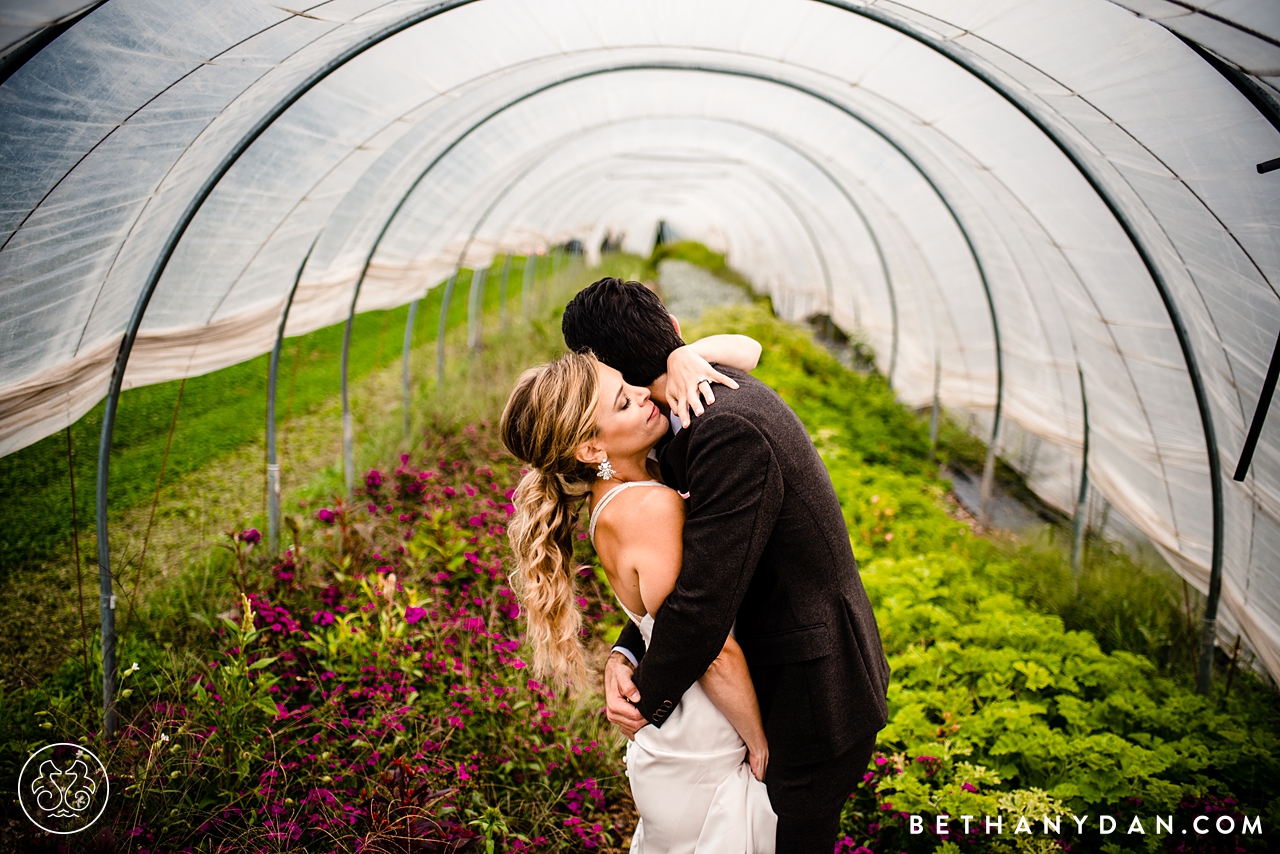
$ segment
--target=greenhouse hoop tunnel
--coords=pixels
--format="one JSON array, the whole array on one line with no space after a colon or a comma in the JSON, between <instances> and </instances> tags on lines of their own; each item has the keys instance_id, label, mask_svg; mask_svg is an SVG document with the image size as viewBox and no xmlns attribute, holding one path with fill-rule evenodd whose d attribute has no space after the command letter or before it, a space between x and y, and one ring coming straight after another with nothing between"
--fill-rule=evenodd
<instances>
[{"instance_id":1,"label":"greenhouse hoop tunnel","mask_svg":"<svg viewBox=\"0 0 1280 854\"><path fill-rule=\"evenodd\" d=\"M503 112L541 93L577 80L629 70L686 70L704 73L717 73L756 79L794 89L834 107L862 124L894 148L925 180L943 204L961 232L983 285L993 329L997 368L997 394L992 433L983 473L982 514L985 525L993 475L996 440L999 434L1003 391L1003 364L997 315L984 268L966 228L952 205L921 165L884 131L853 110L811 89L770 75L709 66L666 63L641 63L588 70L551 81L513 98L470 125L437 153L407 188L380 229L367 254L355 286L344 331L341 369L344 478L348 495L354 490L354 436L348 386L348 357L351 331L360 291L379 246L404 205L433 169L470 134ZM497 196L477 221L459 255L454 274L448 280L442 300L437 346L437 387L443 387L445 363L444 333L457 272L478 230L501 199L535 166L536 162ZM831 279L825 257L808 221L790 199L773 185L802 225L811 241L823 272L829 305L833 302ZM896 361L897 342L896 300L891 296L894 324L893 357ZM832 178L861 218L862 212L839 183ZM469 328L473 326L474 299L468 305ZM554 274L555 255L551 252L547 259L551 268L547 278ZM873 233L872 239L879 254L880 246ZM469 336L474 347L475 335L473 330ZM886 280L893 289L885 266ZM473 272L472 291L476 288ZM404 393L407 408L409 394Z\"/></svg>"},{"instance_id":2,"label":"greenhouse hoop tunnel","mask_svg":"<svg viewBox=\"0 0 1280 854\"><path fill-rule=\"evenodd\" d=\"M850 108L829 97L796 83L750 71L677 63L638 63L590 70L552 81L514 98L475 122L435 156L401 199L384 225L367 258L351 302L353 312L364 277L379 242L410 195L435 165L473 131L500 113L544 91L580 79L629 70L684 70L705 73L716 73L755 79L794 89L828 104L862 124L894 148L926 180L961 230L984 287L994 331L997 367L997 399L987 465L984 470L984 484L988 479L999 429L1003 387L1003 370L997 318L984 268L966 229L952 206L926 171L888 134ZM197 199L192 200L156 262L129 326L112 379L99 454L99 510L106 510L106 480L111 432L125 365L147 304L182 233L216 183L206 180ZM354 487L354 453L347 381L347 363L352 319L350 314L344 331L342 381L345 480L348 494ZM438 339L438 385L443 385L444 359L444 330L448 307L457 276L456 269L445 284ZM104 512L99 522L99 559L103 566L101 579L104 598L111 596ZM108 627L107 601L103 599L104 669L106 665L107 636L109 631L112 639L111 661L114 668L114 626ZM261 119L234 151L239 156L265 128ZM221 177L233 163L225 161L214 174ZM290 104L305 93L297 93ZM108 731L114 732L114 718ZM318 76L310 85L320 82Z\"/></svg>"},{"instance_id":3,"label":"greenhouse hoop tunnel","mask_svg":"<svg viewBox=\"0 0 1280 854\"><path fill-rule=\"evenodd\" d=\"M1213 553L1209 599L1206 608L1202 647L1201 690L1207 688L1204 649L1211 660L1217 602L1221 583L1223 516L1223 495L1215 432L1203 380L1184 324L1168 287L1133 226L1082 160L1010 88L980 68L955 47L918 31L878 9L859 8L832 0L816 0L878 22L938 52L965 69L1012 104L1053 141L1083 175L1119 223L1151 275L1170 316L1190 374L1206 438L1213 503ZM176 245L203 201L242 152L293 103L330 72L373 45L424 20L475 0L459 0L421 11L393 23L348 48L314 72L260 118L211 173L195 195L162 248L144 286L125 333L110 384L99 459L98 508L105 509L107 459L124 369L145 308ZM104 632L103 643L104 665L114 666L114 634L108 631L111 584L105 513L99 513L99 552ZM104 710L108 734L115 730L112 677L104 669Z\"/></svg>"},{"instance_id":4,"label":"greenhouse hoop tunnel","mask_svg":"<svg viewBox=\"0 0 1280 854\"><path fill-rule=\"evenodd\" d=\"M354 437L348 387L348 357L351 332L360 291L378 249L400 211L430 172L459 144L474 131L504 111L542 92L574 80L618 70L633 70L629 67L624 69L598 69L555 81L521 95L488 114L466 129L435 155L404 192L380 229L367 254L356 282L344 331L341 371L344 460L344 477L347 493L354 489ZM454 273L447 282L442 300L438 344L438 387L442 387L444 380L445 350L443 340L456 275L477 233L500 202L529 174L548 158L549 154L534 161L499 192L477 220L459 254ZM893 342L890 379L897 352L897 321L896 300L892 292L892 282L879 242L862 212L842 184L808 155L792 145L766 133L816 166L838 189L865 224L875 246L890 293L893 319ZM821 245L808 222L794 202L774 183L765 179L791 209L807 233L822 267L829 303L833 300L831 279ZM402 393L405 407L404 432L408 434L410 386L408 356L413 317L416 313L416 299L410 309L410 322L406 328L402 375ZM475 302L478 288L483 288L483 276L480 285L475 284L480 271L474 271L471 284L471 298L468 303L469 347L476 347L480 320ZM555 254L550 252L547 259L554 275ZM553 143L549 143L543 147L554 151ZM503 285L508 267L504 265ZM786 84L768 77L771 82Z\"/></svg>"},{"instance_id":5,"label":"greenhouse hoop tunnel","mask_svg":"<svg viewBox=\"0 0 1280 854\"><path fill-rule=\"evenodd\" d=\"M767 131L738 122L725 122L747 128L785 146L803 158L821 172L842 195L862 222L874 246L889 296L892 322L892 342L888 377L891 384L896 367L899 333L896 295L890 271L879 238L864 212L841 182L814 158L793 143ZM378 247L394 219L413 192L430 171L452 148L473 131L504 110L551 87L589 76L616 71L655 68L669 69L674 68L689 70L690 66L660 65L634 65L589 71L556 81L522 95L482 119L462 133L431 161L424 172L413 182L392 211L390 219L384 224L364 265L356 287L357 294ZM876 127L871 130L887 140L925 179L943 202L952 218L963 233L984 285L995 332L998 367L998 384L994 436L998 433L1002 390L999 337L998 327L984 270L965 228L954 209L918 163ZM813 233L811 227L793 201L770 182L795 214L808 234L822 266L828 293L828 303L832 302L830 275L819 243ZM542 161L538 161L505 188L484 213L469 236L461 254L464 257L479 228L499 202L524 176ZM791 88L800 88L780 79L751 73L741 75L761 79ZM703 70L715 73L736 74L740 72L696 66L691 70ZM818 94L802 89L807 94L813 95L847 113L843 108ZM983 494L989 494L990 471L992 467L990 461L984 468L988 485ZM862 124L870 126L863 118L855 116ZM451 289L446 289L446 300L451 294Z\"/></svg>"}]
</instances>

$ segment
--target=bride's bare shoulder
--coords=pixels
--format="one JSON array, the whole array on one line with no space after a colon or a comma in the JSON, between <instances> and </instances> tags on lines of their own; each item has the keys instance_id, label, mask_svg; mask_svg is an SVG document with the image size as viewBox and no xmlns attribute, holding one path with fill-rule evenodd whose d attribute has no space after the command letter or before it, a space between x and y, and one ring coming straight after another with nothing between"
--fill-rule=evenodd
<instances>
[{"instance_id":1,"label":"bride's bare shoulder","mask_svg":"<svg viewBox=\"0 0 1280 854\"><path fill-rule=\"evenodd\" d=\"M676 491L664 485L627 488L614 498L605 509L597 523L598 534L602 529L621 540L649 537L669 526L675 526L678 531L684 520L684 502Z\"/></svg>"}]
</instances>

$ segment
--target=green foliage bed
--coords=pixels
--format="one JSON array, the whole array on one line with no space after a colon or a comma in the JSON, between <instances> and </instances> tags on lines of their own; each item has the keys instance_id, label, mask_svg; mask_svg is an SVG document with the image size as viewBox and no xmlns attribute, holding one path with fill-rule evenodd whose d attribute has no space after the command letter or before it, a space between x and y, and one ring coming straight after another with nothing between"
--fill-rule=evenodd
<instances>
[{"instance_id":1,"label":"green foliage bed","mask_svg":"<svg viewBox=\"0 0 1280 854\"><path fill-rule=\"evenodd\" d=\"M364 472L359 494L346 502L316 491L290 497L298 535L285 560L269 560L251 533L236 537L212 555L194 555L191 568L148 602L142 631L126 639L121 659L140 666L125 677L122 736L108 745L96 735L96 713L77 657L32 691L0 695L0 767L9 779L33 747L61 738L92 744L116 775L114 801L91 843L124 851L621 851L634 820L621 768L622 739L604 722L597 693L568 697L529 680L510 588L504 525L519 468L499 450L491 425L516 373L559 346L555 316L521 326L470 363L453 362L456 403L443 402L416 446ZM1184 828L1193 815L1261 816L1264 829L1279 821L1280 751L1273 693L1245 673L1228 696L1196 697L1184 673L1123 648L1124 634L1102 648L1095 637L1116 612L1101 581L1087 603L1058 589L1071 580L1059 556L979 537L948 512L947 487L928 460L926 427L896 403L882 378L848 372L805 332L751 306L705 317L699 332L744 331L766 345L758 376L775 387L804 420L830 469L893 668L890 724L843 820L842 852L1061 850L1266 850L1262 837L1191 837L1194 847L1156 835L1150 817L1170 814ZM593 647L601 659L621 620L591 566L578 577ZM911 815L1004 815L1005 835L910 833ZM0 848L56 850L15 817L0 829ZM1070 816L1115 815L1121 829L1113 836L1072 835ZM1063 837L1011 833L1020 816L1037 828L1044 815L1063 817ZM1155 601L1127 605L1135 615L1168 607ZM1135 814L1146 821L1144 836L1123 833Z\"/></svg>"},{"instance_id":2,"label":"green foliage bed","mask_svg":"<svg viewBox=\"0 0 1280 854\"><path fill-rule=\"evenodd\" d=\"M1072 840L1072 851L1163 849L1167 840L1154 834L1154 816L1175 815L1175 827L1186 828L1197 814L1262 814L1264 829L1280 819L1280 744L1274 693L1250 678L1229 697L1194 695L1187 672L1163 675L1149 658L1120 649L1104 651L1091 631L1068 631L1061 615L1040 609L1056 604L1079 623L1101 615L1103 631L1115 609L1105 585L1096 584L1088 601L1070 593L1071 577L1062 556L984 539L947 513L946 489L928 460L927 426L896 403L882 377L850 373L804 333L753 308L725 310L705 319L698 332L733 331L751 335L765 345L757 376L778 390L804 421L824 458L845 512L865 585L873 602L892 670L890 723L878 741L879 756L845 815L846 850L931 850L942 842L967 850L1061 850L1040 832L1042 815L1091 815L1094 832ZM954 822L948 837L909 833L908 814L993 816L1004 813L1006 835L1024 814L1038 830L1034 835L1000 837L958 833ZM1118 593L1141 589L1158 596L1165 591L1153 578L1138 588L1131 564ZM1121 830L1110 841L1096 833L1096 815L1115 815ZM1128 604L1134 612L1168 610L1166 600ZM1250 837L1220 838L1223 851L1250 844ZM1147 835L1125 834L1134 815L1142 817ZM1255 836L1253 850L1265 850L1265 841Z\"/></svg>"}]
</instances>

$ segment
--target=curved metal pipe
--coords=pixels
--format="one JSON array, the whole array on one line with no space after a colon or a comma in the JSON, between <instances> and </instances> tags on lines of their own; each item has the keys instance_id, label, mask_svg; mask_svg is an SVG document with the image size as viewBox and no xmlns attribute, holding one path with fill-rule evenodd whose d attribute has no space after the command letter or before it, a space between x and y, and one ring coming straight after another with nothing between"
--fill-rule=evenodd
<instances>
[{"instance_id":1,"label":"curved metal pipe","mask_svg":"<svg viewBox=\"0 0 1280 854\"><path fill-rule=\"evenodd\" d=\"M438 163L472 132L502 112L539 93L571 81L620 69L599 69L552 82L532 91L519 96L485 116L456 137L427 164L399 199L371 245L353 291L352 301L345 328L342 358L342 392L344 447L344 475L348 494L354 489L353 429L348 390L348 353L356 303L364 280L377 250L398 214L415 190ZM437 344L437 367L438 385L443 386L445 364L444 331L447 324L447 314L457 271L455 266L455 272L447 284L442 302L440 322L440 337ZM824 276L830 305L833 298L831 277L820 244L808 223L787 197L783 193L784 200L792 209L814 244ZM473 350L477 345L475 295L477 291L476 274L473 273L468 309L469 343ZM459 265L464 257L477 231L498 203L515 184L514 181L498 195L485 211L474 227L459 255ZM863 214L842 185L826 170L819 166L820 170L837 186L870 230ZM548 288L555 271L555 252L547 252L548 272L545 283ZM893 360L896 361L897 339L896 299L891 292L890 297L893 308L894 326ZM535 262L533 288L537 291L541 263ZM872 238L883 265L884 261L878 240L873 233ZM761 77L788 86L784 81ZM801 155L816 165L816 161L803 154ZM521 173L520 179L537 164ZM885 264L886 281L890 281ZM479 286L483 287L483 274Z\"/></svg>"},{"instance_id":2,"label":"curved metal pipe","mask_svg":"<svg viewBox=\"0 0 1280 854\"><path fill-rule=\"evenodd\" d=\"M132 349L151 298L180 240L215 187L250 146L289 108L320 82L352 59L388 38L430 18L478 0L443 0L439 4L387 25L347 48L305 77L287 94L262 114L208 174L178 218L157 254L156 259L144 282L125 330L113 369L105 404L97 470L96 506L102 637L104 735L114 736L118 725L115 707L115 653L114 612L107 517L110 449L124 376Z\"/></svg>"},{"instance_id":3,"label":"curved metal pipe","mask_svg":"<svg viewBox=\"0 0 1280 854\"><path fill-rule=\"evenodd\" d=\"M1203 620L1197 678L1197 692L1207 695L1210 687L1217 612L1221 588L1225 522L1225 503L1219 450L1209 397L1187 327L1169 286L1137 229L1094 171L1048 123L1042 120L1019 92L983 69L952 42L921 33L877 7L857 7L841 0L814 0L877 22L933 50L961 67L1002 97L1044 133L1073 165L1103 202L1123 231L1149 273L1167 311L1186 364L1200 416L1208 456L1212 511L1212 549L1209 591Z\"/></svg>"},{"instance_id":4,"label":"curved metal pipe","mask_svg":"<svg viewBox=\"0 0 1280 854\"><path fill-rule=\"evenodd\" d=\"M110 446L125 368L145 310L176 245L210 193L240 156L285 110L336 69L378 43L420 22L476 0L451 0L413 14L392 23L352 45L306 77L262 116L207 176L168 236L144 285L122 339L107 397L99 453L97 506L104 673L104 729L109 736L115 733L113 676L108 676L107 660L114 669L114 627L110 612L111 582L106 512ZM1217 441L1207 392L1188 332L1166 282L1132 224L1089 167L1070 148L1014 91L966 57L954 44L920 33L876 7L856 7L838 0L817 1L875 21L934 50L964 68L1018 109L1057 145L1082 174L1119 223L1150 273L1168 312L1187 365L1204 430L1209 461L1213 510L1213 544L1209 601L1206 606L1198 689L1207 692L1215 625L1222 570L1224 501ZM1002 388L1002 370L998 363L997 429Z\"/></svg>"},{"instance_id":5,"label":"curved metal pipe","mask_svg":"<svg viewBox=\"0 0 1280 854\"><path fill-rule=\"evenodd\" d=\"M70 12L65 17L31 33L27 38L16 45L0 59L0 86L24 65L52 43L59 37L105 3L108 0L97 0L86 4L83 8Z\"/></svg>"},{"instance_id":6,"label":"curved metal pipe","mask_svg":"<svg viewBox=\"0 0 1280 854\"><path fill-rule=\"evenodd\" d=\"M923 178L946 209L960 231L972 257L985 293L993 330L997 373L997 394L991 439L983 477L984 513L989 496L994 464L994 451L999 434L1003 393L1003 362L998 320L993 298L985 270L968 231L949 200L925 169L888 133L846 105L822 93L802 85L763 73L698 64L653 62L627 64L578 72L543 84L515 97L483 116L459 134L432 159L410 185L393 210L374 242L356 286L356 296L379 243L408 198L437 164L474 131L501 113L541 93L577 80L629 70L679 70L735 76L772 83L806 94L840 111L861 124L891 146ZM438 344L438 376L442 384L444 367L443 339ZM541 264L535 264L534 286L537 290ZM442 326L450 293L447 289L442 310ZM344 428L349 417L344 403Z\"/></svg>"},{"instance_id":7,"label":"curved metal pipe","mask_svg":"<svg viewBox=\"0 0 1280 854\"><path fill-rule=\"evenodd\" d=\"M777 184L762 173L757 173L757 177L773 190L780 197L800 223L813 248L818 260L824 283L828 306L828 314L827 327L833 322L829 314L834 308L834 288L825 253L822 249L822 245L807 218L791 198ZM856 317L854 322L860 326L860 319ZM828 327L826 337L831 338L830 331Z\"/></svg>"},{"instance_id":8,"label":"curved metal pipe","mask_svg":"<svg viewBox=\"0 0 1280 854\"><path fill-rule=\"evenodd\" d=\"M267 407L267 438L268 522L268 540L270 554L274 557L279 553L280 500L280 469L277 460L276 425L276 402L278 370L286 326L293 301L307 263L319 239L319 233L317 233L300 264L282 312L277 334L271 353L269 368Z\"/></svg>"},{"instance_id":9,"label":"curved metal pipe","mask_svg":"<svg viewBox=\"0 0 1280 854\"><path fill-rule=\"evenodd\" d=\"M1082 568L1083 551L1087 505L1089 490L1088 472L1089 426L1083 371L1078 367L1084 423L1081 481L1073 521L1073 537L1070 563L1073 575L1078 581Z\"/></svg>"},{"instance_id":10,"label":"curved metal pipe","mask_svg":"<svg viewBox=\"0 0 1280 854\"><path fill-rule=\"evenodd\" d=\"M841 180L837 177L816 158L798 144L778 134L744 122L720 118L705 121L739 127L769 139L793 152L819 171L841 195L853 210L863 225L874 247L884 280L890 304L892 333L890 358L887 379L891 386L895 372L899 347L899 319L895 285L879 236L864 211ZM759 175L764 175L759 169L752 169ZM795 211L795 205L789 203L790 207ZM828 274L827 281L829 286L831 280ZM857 308L855 303L854 308L856 316Z\"/></svg>"},{"instance_id":11,"label":"curved metal pipe","mask_svg":"<svg viewBox=\"0 0 1280 854\"><path fill-rule=\"evenodd\" d=\"M866 127L890 145L916 169L938 196L960 229L973 257L988 300L996 343L997 373L997 397L992 446L998 433L1003 390L1003 370L998 325L990 290L981 261L963 224L948 200L925 170L888 134L847 106L821 93L798 84L761 73L703 65L691 65L680 63L639 63L589 70L549 82L517 96L479 119L440 151L410 185L386 221L370 249L354 289L344 337L342 365L342 382L345 480L349 493L354 487L353 433L347 380L351 329L360 289L377 248L398 213L414 190L434 167L471 133L497 115L540 93L576 80L627 70L681 70L737 76L773 83L804 93L839 110ZM167 245L153 272L153 277L135 311L137 323L130 323L134 334L165 265L190 220L189 219L169 237L173 247ZM115 396L108 401L109 414L114 416L113 405L133 338L127 335L113 381ZM440 324L445 325L449 300L456 272L447 283ZM207 179L208 191L204 193L205 199L234 159ZM438 342L438 378L443 382L443 335ZM104 420L104 443L109 447L108 429L114 426L114 417ZM238 145L242 154L257 134ZM313 86L324 75L314 75ZM110 582L108 577L105 589L109 591ZM535 289L537 284L537 271L535 267ZM105 487L104 481L100 480L100 489ZM106 462L100 458L100 469Z\"/></svg>"}]
</instances>

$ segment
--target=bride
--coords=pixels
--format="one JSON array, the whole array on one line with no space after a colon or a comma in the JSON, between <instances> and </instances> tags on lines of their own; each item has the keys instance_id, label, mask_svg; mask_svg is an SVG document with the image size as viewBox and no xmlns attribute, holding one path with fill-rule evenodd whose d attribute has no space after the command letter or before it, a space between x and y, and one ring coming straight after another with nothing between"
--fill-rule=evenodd
<instances>
[{"instance_id":1,"label":"bride","mask_svg":"<svg viewBox=\"0 0 1280 854\"><path fill-rule=\"evenodd\" d=\"M682 564L683 497L660 482L650 451L674 424L656 407L646 388L625 384L621 374L587 354L569 354L523 373L508 401L501 420L502 440L511 453L530 467L517 488L516 513L508 530L518 566L512 578L526 614L535 672L554 675L567 684L582 684L586 671L580 634L581 612L574 597L572 554L578 503L586 497L590 507L589 533L618 602L649 643L655 614L673 589ZM763 781L767 771L768 749L756 696L743 653L731 633L715 661L681 699L661 728L646 725L637 732L626 753L627 773L640 819L631 843L631 854L773 854L776 822ZM668 359L671 378L709 376L736 387L732 380L706 368L711 361L750 371L756 366L760 345L744 336L717 335L676 350ZM694 391L688 398L698 415L703 407Z\"/></svg>"}]
</instances>

